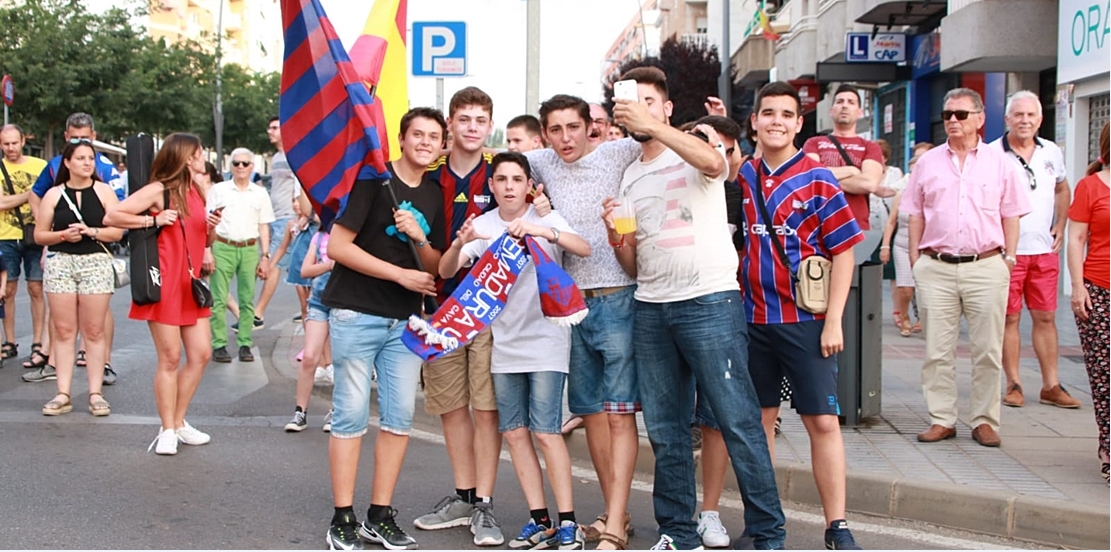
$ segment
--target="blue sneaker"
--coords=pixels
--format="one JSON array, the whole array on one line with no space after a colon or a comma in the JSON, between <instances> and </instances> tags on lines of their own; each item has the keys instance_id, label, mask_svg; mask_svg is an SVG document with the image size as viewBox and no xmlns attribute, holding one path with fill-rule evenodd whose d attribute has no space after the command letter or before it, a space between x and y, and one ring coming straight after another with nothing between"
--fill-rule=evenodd
<instances>
[{"instance_id":1,"label":"blue sneaker","mask_svg":"<svg viewBox=\"0 0 1111 552\"><path fill-rule=\"evenodd\" d=\"M855 541L851 532L848 528L847 520L834 520L825 532L824 537L825 546L829 550L860 550L862 549Z\"/></svg>"},{"instance_id":2,"label":"blue sneaker","mask_svg":"<svg viewBox=\"0 0 1111 552\"><path fill-rule=\"evenodd\" d=\"M585 536L582 530L577 523L570 521L564 521L556 531L556 535L559 541L559 550L581 550L585 549Z\"/></svg>"},{"instance_id":3,"label":"blue sneaker","mask_svg":"<svg viewBox=\"0 0 1111 552\"><path fill-rule=\"evenodd\" d=\"M549 528L545 526L536 524L535 521L530 518L529 522L524 526L518 536L509 543L510 549L523 550L544 549L559 543L558 530Z\"/></svg>"}]
</instances>

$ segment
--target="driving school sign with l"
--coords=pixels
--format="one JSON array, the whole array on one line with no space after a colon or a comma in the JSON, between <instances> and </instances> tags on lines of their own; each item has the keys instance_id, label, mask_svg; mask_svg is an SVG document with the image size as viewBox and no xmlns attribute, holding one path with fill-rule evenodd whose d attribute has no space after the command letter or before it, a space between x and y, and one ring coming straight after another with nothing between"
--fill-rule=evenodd
<instances>
[{"instance_id":1,"label":"driving school sign with l","mask_svg":"<svg viewBox=\"0 0 1111 552\"><path fill-rule=\"evenodd\" d=\"M906 61L907 37L906 33L861 33L851 32L846 34L845 61L861 63L898 63Z\"/></svg>"}]
</instances>

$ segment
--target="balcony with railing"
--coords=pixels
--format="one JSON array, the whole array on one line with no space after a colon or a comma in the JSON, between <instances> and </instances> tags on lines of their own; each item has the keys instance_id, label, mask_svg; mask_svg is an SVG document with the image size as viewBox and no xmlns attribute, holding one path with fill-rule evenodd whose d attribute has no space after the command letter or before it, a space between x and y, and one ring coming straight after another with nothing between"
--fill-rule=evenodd
<instances>
[{"instance_id":1,"label":"balcony with railing","mask_svg":"<svg viewBox=\"0 0 1111 552\"><path fill-rule=\"evenodd\" d=\"M684 33L679 36L679 41L683 44L689 45L696 48L705 49L710 46L710 41L707 33Z\"/></svg>"}]
</instances>

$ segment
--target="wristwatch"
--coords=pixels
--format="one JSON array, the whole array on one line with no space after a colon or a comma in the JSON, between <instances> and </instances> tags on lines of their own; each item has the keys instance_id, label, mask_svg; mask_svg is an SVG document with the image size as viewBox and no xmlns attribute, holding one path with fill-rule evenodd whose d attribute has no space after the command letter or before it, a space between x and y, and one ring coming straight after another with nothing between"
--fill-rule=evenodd
<instances>
[{"instance_id":1,"label":"wristwatch","mask_svg":"<svg viewBox=\"0 0 1111 552\"><path fill-rule=\"evenodd\" d=\"M425 240L416 243L416 247L419 249L420 248L422 248L429 243L427 240Z\"/></svg>"},{"instance_id":2,"label":"wristwatch","mask_svg":"<svg viewBox=\"0 0 1111 552\"><path fill-rule=\"evenodd\" d=\"M1017 264L1017 257L1013 255L1010 255L1004 254L1003 257L1004 260L1011 263L1012 264Z\"/></svg>"}]
</instances>

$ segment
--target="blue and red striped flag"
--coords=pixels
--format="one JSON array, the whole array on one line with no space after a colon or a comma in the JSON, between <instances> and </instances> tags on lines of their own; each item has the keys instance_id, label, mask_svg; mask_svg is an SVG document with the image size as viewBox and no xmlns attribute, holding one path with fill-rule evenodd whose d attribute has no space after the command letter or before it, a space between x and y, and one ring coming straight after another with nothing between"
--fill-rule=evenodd
<instances>
[{"instance_id":1,"label":"blue and red striped flag","mask_svg":"<svg viewBox=\"0 0 1111 552\"><path fill-rule=\"evenodd\" d=\"M387 152L382 147L386 137L382 105L372 97L370 89L354 66L318 0L281 0L285 46L279 113L286 156L325 226L343 210L356 179L390 178L386 163Z\"/></svg>"}]
</instances>

